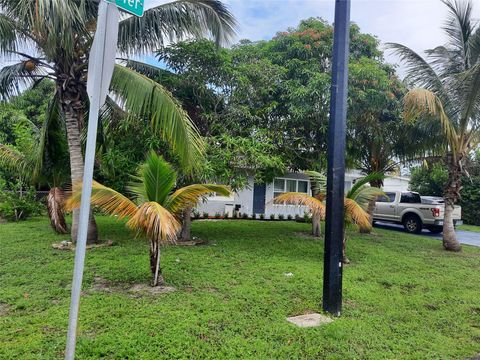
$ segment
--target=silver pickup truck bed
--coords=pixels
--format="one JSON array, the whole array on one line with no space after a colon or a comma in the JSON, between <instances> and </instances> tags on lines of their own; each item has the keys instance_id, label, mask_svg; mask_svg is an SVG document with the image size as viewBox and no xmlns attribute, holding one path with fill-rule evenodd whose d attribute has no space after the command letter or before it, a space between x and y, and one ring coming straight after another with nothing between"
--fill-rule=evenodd
<instances>
[{"instance_id":1,"label":"silver pickup truck bed","mask_svg":"<svg viewBox=\"0 0 480 360\"><path fill-rule=\"evenodd\" d=\"M422 228L426 228L435 233L442 232L445 204L437 203L429 204L423 203L419 194L415 192L385 191L386 196L382 197L377 200L373 216L373 221L385 221L399 223L403 224L406 231L413 233L417 233L421 232ZM462 222L461 217L461 206L455 206L453 215L455 224L459 226Z\"/></svg>"}]
</instances>

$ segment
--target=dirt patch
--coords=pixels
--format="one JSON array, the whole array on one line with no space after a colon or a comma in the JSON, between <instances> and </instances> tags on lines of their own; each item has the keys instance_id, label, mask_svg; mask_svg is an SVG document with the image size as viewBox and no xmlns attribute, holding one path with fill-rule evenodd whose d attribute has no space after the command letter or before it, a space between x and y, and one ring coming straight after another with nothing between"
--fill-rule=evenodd
<instances>
[{"instance_id":1,"label":"dirt patch","mask_svg":"<svg viewBox=\"0 0 480 360\"><path fill-rule=\"evenodd\" d=\"M177 246L194 246L205 245L208 243L204 240L200 239L193 239L195 240L187 241L178 241L174 244Z\"/></svg>"},{"instance_id":2,"label":"dirt patch","mask_svg":"<svg viewBox=\"0 0 480 360\"><path fill-rule=\"evenodd\" d=\"M105 292L110 293L121 290L120 288L116 288L107 280L101 277L97 276L95 278L94 276L94 281L92 286L90 289L91 292Z\"/></svg>"},{"instance_id":3,"label":"dirt patch","mask_svg":"<svg viewBox=\"0 0 480 360\"><path fill-rule=\"evenodd\" d=\"M10 307L8 304L0 303L0 317L9 315Z\"/></svg>"},{"instance_id":4,"label":"dirt patch","mask_svg":"<svg viewBox=\"0 0 480 360\"><path fill-rule=\"evenodd\" d=\"M72 242L68 241L61 241L63 242L51 244L53 248L59 250L69 250L74 251L76 248L74 244ZM86 248L88 250L98 248L108 247L113 245L113 241L109 240L107 241L99 244L95 244L87 245Z\"/></svg>"},{"instance_id":5,"label":"dirt patch","mask_svg":"<svg viewBox=\"0 0 480 360\"><path fill-rule=\"evenodd\" d=\"M135 284L129 289L128 290L129 293L141 295L158 295L172 292L176 290L174 287L170 286L159 286L153 287L147 284Z\"/></svg>"},{"instance_id":6,"label":"dirt patch","mask_svg":"<svg viewBox=\"0 0 480 360\"><path fill-rule=\"evenodd\" d=\"M298 237L301 237L316 240L323 240L324 236L323 234L319 237L315 236L309 232L294 232L293 234Z\"/></svg>"}]
</instances>

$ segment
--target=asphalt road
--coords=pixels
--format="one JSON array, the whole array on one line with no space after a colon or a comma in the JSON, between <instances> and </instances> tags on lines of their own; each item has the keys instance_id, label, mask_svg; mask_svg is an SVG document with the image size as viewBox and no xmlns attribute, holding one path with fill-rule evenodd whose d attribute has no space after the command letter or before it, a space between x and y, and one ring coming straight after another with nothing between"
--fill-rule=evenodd
<instances>
[{"instance_id":1,"label":"asphalt road","mask_svg":"<svg viewBox=\"0 0 480 360\"><path fill-rule=\"evenodd\" d=\"M469 231L465 231L457 230L457 238L461 244L470 245L480 247L480 233L473 232ZM380 228L395 231L400 231L404 232L403 225L395 224L391 223L377 222L373 226ZM432 238L442 240L442 234L433 234L425 229L419 235L431 237Z\"/></svg>"}]
</instances>

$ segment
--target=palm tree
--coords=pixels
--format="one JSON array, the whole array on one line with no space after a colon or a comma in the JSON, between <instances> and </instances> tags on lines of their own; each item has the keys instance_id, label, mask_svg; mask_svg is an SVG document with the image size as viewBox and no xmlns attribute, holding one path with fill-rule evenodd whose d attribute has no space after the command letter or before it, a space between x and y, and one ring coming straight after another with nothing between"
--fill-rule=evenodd
<instances>
[{"instance_id":1,"label":"palm tree","mask_svg":"<svg viewBox=\"0 0 480 360\"><path fill-rule=\"evenodd\" d=\"M443 230L443 248L452 251L460 251L461 247L456 238L452 214L462 188L461 177L465 172L464 167L469 155L476 147L480 140L480 26L472 18L473 1L460 1L442 0L450 12L444 27L445 32L449 40L447 44L426 51L426 59L406 46L393 43L389 45L407 66L407 81L416 86L407 93L404 99L404 111L406 119L439 124L437 128L443 135L444 160L448 169L448 180L444 189L445 211Z\"/></svg>"},{"instance_id":2,"label":"palm tree","mask_svg":"<svg viewBox=\"0 0 480 360\"><path fill-rule=\"evenodd\" d=\"M160 244L175 243L177 235L181 227L180 217L184 209L194 207L202 197L214 192L226 196L230 196L230 190L223 185L203 184L196 184L183 187L174 191L177 180L176 172L172 168L162 157L152 152L147 158L146 162L141 166L135 181L130 187L131 199L110 188L94 182L92 189L91 204L97 206L107 214L115 216L119 219L128 219L126 225L137 232L145 234L150 239L150 267L152 274L152 286L162 285L164 283L160 263ZM74 185L72 196L67 202L67 207L71 209L79 206L81 197L81 183Z\"/></svg>"},{"instance_id":3,"label":"palm tree","mask_svg":"<svg viewBox=\"0 0 480 360\"><path fill-rule=\"evenodd\" d=\"M6 55L15 60L14 64L3 67L0 71L0 98L7 98L48 78L56 82L55 100L59 104L66 127L70 160L71 182L76 183L83 178L83 161L81 137L87 105L86 84L89 53L96 25L98 0L0 0L0 55ZM234 33L235 20L220 0L177 0L146 10L143 17L123 16L119 23L118 51L125 56L152 52L164 44L188 37L211 36L219 45L229 40ZM111 96L107 101L106 107L117 105L130 116L148 121L154 130L171 145L186 169L192 169L204 148L196 128L178 102L161 85L128 68L116 64L111 85ZM97 241L96 224L91 216L88 241ZM79 211L73 212L72 241L76 240Z\"/></svg>"},{"instance_id":4,"label":"palm tree","mask_svg":"<svg viewBox=\"0 0 480 360\"><path fill-rule=\"evenodd\" d=\"M369 201L375 199L379 196L384 195L384 192L378 188L367 185L370 181L367 176L357 180L353 187L347 193L344 200L344 220L346 225L351 224L355 226L360 230L365 229L371 229L371 224L367 210ZM307 194L295 192L289 192L278 196L272 201L276 204L285 204L305 206L309 208L312 213L324 219L325 213L325 206L324 202L325 198L325 193L318 193L313 196ZM343 252L342 263L350 263L346 255L346 237L344 232L343 241ZM315 175L319 173L312 173Z\"/></svg>"}]
</instances>

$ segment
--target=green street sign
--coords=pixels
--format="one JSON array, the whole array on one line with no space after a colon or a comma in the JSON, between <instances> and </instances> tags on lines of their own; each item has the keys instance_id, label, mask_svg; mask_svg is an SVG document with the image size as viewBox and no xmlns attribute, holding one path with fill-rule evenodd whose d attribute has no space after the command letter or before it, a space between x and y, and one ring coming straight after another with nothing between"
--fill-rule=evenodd
<instances>
[{"instance_id":1,"label":"green street sign","mask_svg":"<svg viewBox=\"0 0 480 360\"><path fill-rule=\"evenodd\" d=\"M140 17L142 17L144 12L144 0L105 0L105 1L110 3L114 3L118 6L117 7L133 15Z\"/></svg>"}]
</instances>

